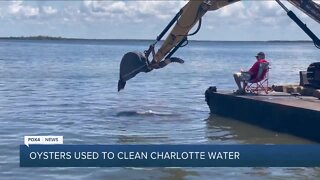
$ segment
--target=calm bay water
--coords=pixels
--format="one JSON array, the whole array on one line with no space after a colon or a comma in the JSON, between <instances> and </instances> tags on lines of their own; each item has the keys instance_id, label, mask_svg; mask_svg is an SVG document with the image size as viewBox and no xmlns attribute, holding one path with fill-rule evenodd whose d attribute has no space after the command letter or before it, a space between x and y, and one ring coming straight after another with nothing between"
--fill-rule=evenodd
<instances>
[{"instance_id":1,"label":"calm bay water","mask_svg":"<svg viewBox=\"0 0 320 180\"><path fill-rule=\"evenodd\" d=\"M228 179L238 178L253 179L320 178L320 169L314 168L19 168L19 145L23 143L23 135L63 135L65 144L203 144L294 143L312 143L307 140L258 128L233 120L209 114L209 110L204 100L204 92L210 86L215 85L220 89L232 90L236 88L231 73L250 67L255 61L254 55L261 50L265 52L272 68L270 72L271 84L299 83L298 70L305 70L311 62L320 61L320 51L310 43L276 43L254 42L190 42L190 45L178 51L176 55L186 61L184 65L172 64L163 69L141 74L128 82L124 91L117 93L117 87L119 64L123 54L129 51L144 51L151 42L143 41L26 41L0 40L0 137L0 175L1 179L126 179L130 177L134 179Z\"/></svg>"}]
</instances>

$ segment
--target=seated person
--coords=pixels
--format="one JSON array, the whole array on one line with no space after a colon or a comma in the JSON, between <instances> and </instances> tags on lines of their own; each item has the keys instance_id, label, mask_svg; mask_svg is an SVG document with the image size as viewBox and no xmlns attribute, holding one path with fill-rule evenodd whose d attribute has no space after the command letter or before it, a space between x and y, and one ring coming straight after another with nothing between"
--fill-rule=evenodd
<instances>
[{"instance_id":1,"label":"seated person","mask_svg":"<svg viewBox=\"0 0 320 180\"><path fill-rule=\"evenodd\" d=\"M255 56L257 60L253 65L248 71L242 71L234 74L234 78L236 83L238 87L237 93L242 94L246 93L245 92L245 89L247 85L247 82L258 82L262 80L263 79L266 72L266 69L264 72L260 72L264 74L260 75L259 74L260 65L263 64L269 64L268 61L265 60L265 54L262 52L260 52ZM243 82L243 87L241 87L241 82Z\"/></svg>"}]
</instances>

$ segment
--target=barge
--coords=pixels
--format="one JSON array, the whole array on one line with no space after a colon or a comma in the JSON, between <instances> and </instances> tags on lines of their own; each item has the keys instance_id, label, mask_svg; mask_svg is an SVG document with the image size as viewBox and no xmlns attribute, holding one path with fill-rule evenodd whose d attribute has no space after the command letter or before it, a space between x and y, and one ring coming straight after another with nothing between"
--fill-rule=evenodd
<instances>
[{"instance_id":1,"label":"barge","mask_svg":"<svg viewBox=\"0 0 320 180\"><path fill-rule=\"evenodd\" d=\"M320 100L316 97L296 95L297 96L282 92L272 92L268 94L256 95L252 94L240 95L235 95L231 92L217 92L216 87L209 87L205 93L206 100L212 114L216 114L222 116L231 118L277 132L285 133L293 135L313 141L320 142Z\"/></svg>"}]
</instances>

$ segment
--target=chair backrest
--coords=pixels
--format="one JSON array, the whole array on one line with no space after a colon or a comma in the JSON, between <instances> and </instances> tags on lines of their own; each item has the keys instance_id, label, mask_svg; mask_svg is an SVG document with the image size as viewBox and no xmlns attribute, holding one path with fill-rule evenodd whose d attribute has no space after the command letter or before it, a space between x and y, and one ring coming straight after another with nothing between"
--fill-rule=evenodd
<instances>
[{"instance_id":1,"label":"chair backrest","mask_svg":"<svg viewBox=\"0 0 320 180\"><path fill-rule=\"evenodd\" d=\"M255 83L263 80L263 78L264 80L267 73L269 70L269 63L267 62L262 62L259 64L259 68L258 73L255 79L252 79L254 80L249 82L251 83Z\"/></svg>"}]
</instances>

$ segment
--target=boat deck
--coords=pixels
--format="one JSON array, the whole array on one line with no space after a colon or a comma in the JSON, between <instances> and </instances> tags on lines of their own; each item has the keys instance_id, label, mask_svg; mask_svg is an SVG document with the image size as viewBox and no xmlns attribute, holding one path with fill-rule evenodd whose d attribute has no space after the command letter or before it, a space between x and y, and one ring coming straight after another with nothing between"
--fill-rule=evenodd
<instances>
[{"instance_id":1,"label":"boat deck","mask_svg":"<svg viewBox=\"0 0 320 180\"><path fill-rule=\"evenodd\" d=\"M238 97L245 98L262 101L273 103L275 103L298 108L303 108L318 111L320 111L320 100L317 98L309 96L297 96L291 95L287 93L277 92L272 92L269 94L265 94L255 95L251 94L239 96L238 94ZM235 95L232 93L225 93L231 95Z\"/></svg>"}]
</instances>

